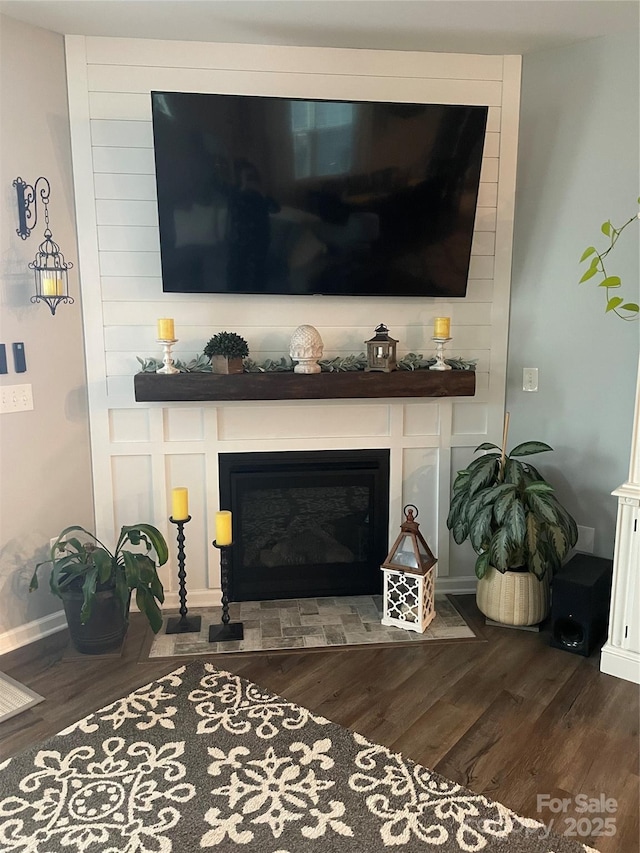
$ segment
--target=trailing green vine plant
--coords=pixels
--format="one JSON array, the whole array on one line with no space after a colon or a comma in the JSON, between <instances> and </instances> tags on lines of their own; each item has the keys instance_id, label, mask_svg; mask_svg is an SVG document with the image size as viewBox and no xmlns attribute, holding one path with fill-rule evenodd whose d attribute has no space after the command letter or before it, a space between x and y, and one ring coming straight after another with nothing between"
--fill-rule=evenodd
<instances>
[{"instance_id":1,"label":"trailing green vine plant","mask_svg":"<svg viewBox=\"0 0 640 853\"><path fill-rule=\"evenodd\" d=\"M640 212L631 217L617 229L609 219L601 225L601 231L609 240L609 246L600 252L593 246L587 247L580 258L580 264L590 259L588 268L581 278L580 284L598 276L602 279L597 286L605 288L607 300L605 312L613 312L623 320L634 320L638 319L640 307L637 303L625 301L624 297L617 295L611 295L612 291L623 286L619 276L610 275L605 266L605 261L617 242L623 231L633 222L640 218ZM637 201L640 205L640 197Z\"/></svg>"}]
</instances>

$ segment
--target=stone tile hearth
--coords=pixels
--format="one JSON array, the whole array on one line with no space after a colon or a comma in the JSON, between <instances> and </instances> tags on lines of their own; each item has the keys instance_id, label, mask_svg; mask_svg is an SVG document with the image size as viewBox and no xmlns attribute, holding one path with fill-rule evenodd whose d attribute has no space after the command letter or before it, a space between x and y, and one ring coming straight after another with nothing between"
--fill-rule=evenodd
<instances>
[{"instance_id":1,"label":"stone tile hearth","mask_svg":"<svg viewBox=\"0 0 640 853\"><path fill-rule=\"evenodd\" d=\"M167 657L245 651L258 651L330 647L351 645L428 642L438 640L474 639L475 635L447 596L436 596L436 618L423 634L381 624L382 608L381 596L355 596L230 603L231 621L242 621L244 626L244 640L215 643L208 643L209 625L220 622L220 608L189 610L190 615L202 614L201 632L194 634L165 634L164 629L154 638L148 657Z\"/></svg>"}]
</instances>

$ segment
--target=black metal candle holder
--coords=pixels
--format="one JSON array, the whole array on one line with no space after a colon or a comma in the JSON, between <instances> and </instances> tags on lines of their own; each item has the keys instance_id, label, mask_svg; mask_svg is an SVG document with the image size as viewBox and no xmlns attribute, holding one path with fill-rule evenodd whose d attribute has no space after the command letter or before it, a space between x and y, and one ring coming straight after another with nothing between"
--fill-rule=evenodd
<instances>
[{"instance_id":1,"label":"black metal candle holder","mask_svg":"<svg viewBox=\"0 0 640 853\"><path fill-rule=\"evenodd\" d=\"M229 560L229 552L232 546L232 543L228 545L218 545L215 539L212 544L221 551L221 579L222 601L222 617L220 625L211 625L209 631L209 642L221 642L233 640L240 640L244 639L243 623L239 622L231 623L229 613L228 586Z\"/></svg>"},{"instance_id":2,"label":"black metal candle holder","mask_svg":"<svg viewBox=\"0 0 640 853\"><path fill-rule=\"evenodd\" d=\"M184 544L185 540L184 531L184 525L192 519L190 515L185 519L177 520L172 517L168 520L177 526L178 559L179 569L178 573L179 583L180 617L170 617L167 622L165 634L192 633L200 632L201 627L201 615L188 617L186 584L185 553Z\"/></svg>"}]
</instances>

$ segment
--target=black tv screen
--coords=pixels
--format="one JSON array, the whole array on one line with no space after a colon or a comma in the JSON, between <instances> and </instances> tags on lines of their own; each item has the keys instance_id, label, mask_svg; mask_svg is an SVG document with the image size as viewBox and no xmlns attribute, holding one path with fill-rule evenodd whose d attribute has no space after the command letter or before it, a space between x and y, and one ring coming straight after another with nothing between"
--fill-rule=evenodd
<instances>
[{"instance_id":1,"label":"black tv screen","mask_svg":"<svg viewBox=\"0 0 640 853\"><path fill-rule=\"evenodd\" d=\"M163 286L165 292L244 293L456 297L465 296L487 114L484 106L307 100L273 97L163 92L151 92Z\"/></svg>"}]
</instances>

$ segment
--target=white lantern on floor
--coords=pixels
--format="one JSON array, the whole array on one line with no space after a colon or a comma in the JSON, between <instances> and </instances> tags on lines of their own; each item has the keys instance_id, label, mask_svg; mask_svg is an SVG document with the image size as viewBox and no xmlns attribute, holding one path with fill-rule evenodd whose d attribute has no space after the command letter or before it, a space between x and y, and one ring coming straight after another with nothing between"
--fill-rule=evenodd
<instances>
[{"instance_id":1,"label":"white lantern on floor","mask_svg":"<svg viewBox=\"0 0 640 853\"><path fill-rule=\"evenodd\" d=\"M381 567L384 577L383 606L382 624L423 633L436 616L434 600L434 568L437 561L419 530L419 526L415 520L419 510L411 504L404 507L405 520L401 525L401 531Z\"/></svg>"}]
</instances>

